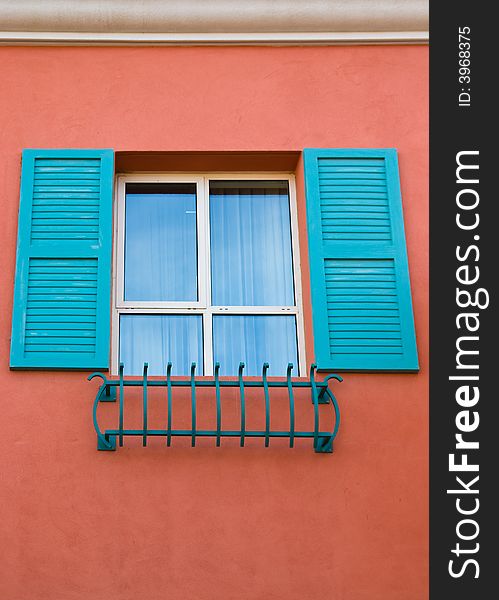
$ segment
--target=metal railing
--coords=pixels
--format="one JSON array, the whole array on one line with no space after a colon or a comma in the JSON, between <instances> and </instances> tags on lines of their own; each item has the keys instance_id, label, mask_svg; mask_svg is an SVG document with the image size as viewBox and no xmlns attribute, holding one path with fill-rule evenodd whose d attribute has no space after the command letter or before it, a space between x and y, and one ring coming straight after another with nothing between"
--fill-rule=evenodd
<instances>
[{"instance_id":1,"label":"metal railing","mask_svg":"<svg viewBox=\"0 0 499 600\"><path fill-rule=\"evenodd\" d=\"M172 362L167 364L166 377L159 379L148 379L148 363L144 363L142 379L124 379L124 364L119 365L119 379L115 380L107 379L103 373L94 373L87 377L89 381L97 377L103 379L93 405L93 422L97 437L97 450L116 450L116 440L122 447L125 437L142 437L142 445L146 446L149 437L164 437L169 447L174 437L190 437L193 448L198 437L211 437L216 439L216 446L220 446L222 437L240 438L240 446L244 447L246 438L263 438L267 448L272 438L289 438L289 447L293 449L296 439L312 439L314 451L321 453L329 453L333 451L333 441L337 434L340 422L340 412L336 398L329 388L329 381L333 379L341 383L342 379L339 375L330 375L322 381L315 381L316 365L312 363L308 380L293 380L291 376L293 365L288 363L286 379L268 381L267 374L269 366L267 362L263 364L261 379L243 379L244 363L240 363L237 379L220 379L220 363L215 363L214 379L195 379L196 364L192 362L189 379L172 379ZM265 404L265 430L246 429L246 406L245 389L258 388L263 389ZM272 430L270 421L271 405L269 392L270 388L287 388L289 404L289 428L285 430ZM166 387L167 412L166 412L166 429L149 429L148 424L148 390L153 387ZM197 429L197 389L214 388L216 403L216 429ZM173 388L188 387L191 391L191 429L174 429L172 405ZM236 430L227 430L222 428L222 414L221 389L239 387L240 417L240 428ZM124 427L125 387L142 387L142 429L129 429ZM313 431L295 430L295 390L310 390L313 413ZM118 428L101 431L97 418L97 410L100 402L115 402L118 395L119 407ZM334 417L331 429L326 431L320 430L320 404L330 404ZM300 394L299 402L310 396Z\"/></svg>"}]
</instances>

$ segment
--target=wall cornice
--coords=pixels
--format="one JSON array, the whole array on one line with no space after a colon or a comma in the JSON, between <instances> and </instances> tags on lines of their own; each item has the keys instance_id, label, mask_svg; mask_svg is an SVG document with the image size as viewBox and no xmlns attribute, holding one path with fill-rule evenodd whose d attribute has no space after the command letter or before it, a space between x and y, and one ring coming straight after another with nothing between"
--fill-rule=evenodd
<instances>
[{"instance_id":1,"label":"wall cornice","mask_svg":"<svg viewBox=\"0 0 499 600\"><path fill-rule=\"evenodd\" d=\"M4 0L0 0L0 44L9 45L242 45L302 45L420 43L428 43L428 0L163 0Z\"/></svg>"}]
</instances>

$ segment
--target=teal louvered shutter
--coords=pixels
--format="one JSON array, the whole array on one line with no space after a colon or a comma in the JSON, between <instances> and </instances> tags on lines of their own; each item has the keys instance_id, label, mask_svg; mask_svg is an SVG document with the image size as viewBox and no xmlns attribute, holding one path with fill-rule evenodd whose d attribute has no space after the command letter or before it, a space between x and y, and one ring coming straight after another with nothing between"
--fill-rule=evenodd
<instances>
[{"instance_id":1,"label":"teal louvered shutter","mask_svg":"<svg viewBox=\"0 0 499 600\"><path fill-rule=\"evenodd\" d=\"M306 196L315 352L315 359L320 370L385 371L418 371L418 364L396 150L392 149L347 150L341 149L306 149L304 153Z\"/></svg>"},{"instance_id":2,"label":"teal louvered shutter","mask_svg":"<svg viewBox=\"0 0 499 600\"><path fill-rule=\"evenodd\" d=\"M14 296L10 367L14 368L93 369L107 369L109 360L112 226L112 194L114 163L113 150L44 150L30 149L23 152L15 287Z\"/></svg>"}]
</instances>

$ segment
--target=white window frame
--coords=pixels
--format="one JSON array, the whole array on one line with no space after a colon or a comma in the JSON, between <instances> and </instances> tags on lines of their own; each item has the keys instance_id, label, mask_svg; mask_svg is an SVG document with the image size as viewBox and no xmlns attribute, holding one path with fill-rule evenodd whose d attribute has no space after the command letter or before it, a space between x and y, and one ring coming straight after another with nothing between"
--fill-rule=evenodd
<instances>
[{"instance_id":1,"label":"white window frame","mask_svg":"<svg viewBox=\"0 0 499 600\"><path fill-rule=\"evenodd\" d=\"M163 174L147 173L121 175L116 176L114 216L112 324L111 371L113 375L118 374L119 360L119 322L121 314L198 314L203 316L203 339L204 375L213 375L213 335L212 328L213 316L219 314L250 315L278 315L287 314L295 316L297 333L298 372L298 376L305 376L306 364L300 257L295 178L293 174L272 172L182 173ZM209 182L215 180L234 180L241 181L264 180L279 180L288 182L291 229L292 258L294 282L295 306L211 306L210 230L209 209ZM198 301L178 302L152 301L124 301L124 294L125 187L127 183L192 183L196 184L198 261Z\"/></svg>"}]
</instances>

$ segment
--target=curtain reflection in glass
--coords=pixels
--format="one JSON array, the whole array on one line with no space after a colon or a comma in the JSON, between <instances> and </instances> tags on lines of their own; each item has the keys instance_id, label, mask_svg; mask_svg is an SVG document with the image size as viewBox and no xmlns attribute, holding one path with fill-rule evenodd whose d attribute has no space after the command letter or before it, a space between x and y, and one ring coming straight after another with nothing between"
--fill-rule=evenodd
<instances>
[{"instance_id":1,"label":"curtain reflection in glass","mask_svg":"<svg viewBox=\"0 0 499 600\"><path fill-rule=\"evenodd\" d=\"M127 184L125 211L125 301L197 301L197 252L196 229L196 201L195 184Z\"/></svg>"},{"instance_id":2,"label":"curtain reflection in glass","mask_svg":"<svg viewBox=\"0 0 499 600\"><path fill-rule=\"evenodd\" d=\"M174 375L189 375L191 363L196 362L196 374L203 374L203 352L202 345L203 337L201 316L170 315L120 315L120 355L119 360L124 363L126 375L142 375L144 361L149 363L149 375L165 375L167 362L172 361Z\"/></svg>"},{"instance_id":3,"label":"curtain reflection in glass","mask_svg":"<svg viewBox=\"0 0 499 600\"><path fill-rule=\"evenodd\" d=\"M271 305L278 306L289 306L294 304L293 276L288 186L286 182L252 181L242 182L230 181L212 182L210 184L210 203L212 302L215 306Z\"/></svg>"},{"instance_id":4,"label":"curtain reflection in glass","mask_svg":"<svg viewBox=\"0 0 499 600\"><path fill-rule=\"evenodd\" d=\"M261 375L264 361L269 363L269 375L285 376L288 362L294 363L296 375L298 366L297 353L296 321L294 316L254 315L226 315L213 317L214 353L214 362L220 362L222 375L233 375L237 374L239 363L245 362L244 375Z\"/></svg>"}]
</instances>

